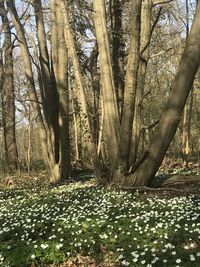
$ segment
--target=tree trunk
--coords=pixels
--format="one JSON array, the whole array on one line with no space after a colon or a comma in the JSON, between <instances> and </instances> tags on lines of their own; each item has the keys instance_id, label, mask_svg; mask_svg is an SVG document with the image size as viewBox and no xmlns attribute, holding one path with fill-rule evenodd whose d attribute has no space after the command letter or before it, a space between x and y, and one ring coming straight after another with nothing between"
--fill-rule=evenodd
<instances>
[{"instance_id":1,"label":"tree trunk","mask_svg":"<svg viewBox=\"0 0 200 267\"><path fill-rule=\"evenodd\" d=\"M57 89L58 73L59 69L58 62L58 46L59 42L58 38L58 34L57 15L58 3L59 5L58 1L54 0L51 0L50 2L51 18L51 82L56 91L57 102L56 113L57 113L56 120L55 130L56 136L55 135L56 161L58 164L59 160L59 127L58 123L59 109L58 104L59 106L58 99L58 93Z\"/></svg>"},{"instance_id":2,"label":"tree trunk","mask_svg":"<svg viewBox=\"0 0 200 267\"><path fill-rule=\"evenodd\" d=\"M129 159L129 166L132 166L136 160L138 155L139 141L140 141L142 121L142 109L143 101L142 101L144 93L145 80L148 61L149 59L149 45L151 30L151 16L152 4L152 0L143 0L142 4L141 15L141 23L140 46L140 59L137 78L137 87L136 94L135 107L133 125L131 145L131 147Z\"/></svg>"},{"instance_id":3,"label":"tree trunk","mask_svg":"<svg viewBox=\"0 0 200 267\"><path fill-rule=\"evenodd\" d=\"M155 135L149 151L144 156L141 162L133 174L127 177L125 181L125 185L144 185L148 183L155 175L160 166L168 148L172 139L176 132L177 127L180 121L183 110L188 96L192 87L195 76L200 64L200 4L198 2L192 28L187 40L186 45L178 70L175 80L173 84L170 96L165 108L162 114L159 124L158 129Z\"/></svg>"},{"instance_id":4,"label":"tree trunk","mask_svg":"<svg viewBox=\"0 0 200 267\"><path fill-rule=\"evenodd\" d=\"M64 27L65 25L64 35L66 44L66 48L68 49L69 56L71 59L74 69L74 73L77 85L79 90L81 102L81 107L83 112L86 128L87 133L88 131L89 137L89 151L97 177L97 179L101 179L102 175L102 172L100 164L97 153L97 149L92 133L92 126L91 121L89 117L89 113L86 99L86 95L84 85L85 87L84 82L81 74L80 65L78 59L75 45L72 32L71 31L68 12L69 8L67 4L68 3L63 0L59 0L61 1L61 8L64 19Z\"/></svg>"},{"instance_id":5,"label":"tree trunk","mask_svg":"<svg viewBox=\"0 0 200 267\"><path fill-rule=\"evenodd\" d=\"M61 172L61 176L64 180L68 179L71 175L70 147L69 126L69 102L68 79L68 66L67 53L65 41L64 36L64 22L60 2L60 0L58 2L59 4L56 11L57 25L57 35L59 41L57 45L58 57L58 65L59 67L57 73L57 88L59 96L59 141L60 145L59 158L59 163Z\"/></svg>"},{"instance_id":6,"label":"tree trunk","mask_svg":"<svg viewBox=\"0 0 200 267\"><path fill-rule=\"evenodd\" d=\"M0 15L2 19L2 23L4 34L4 42L3 47L4 53L3 76L2 100L3 130L4 135L5 155L6 163L8 172L11 172L17 169L18 163L18 154L16 141L15 128L15 102L14 83L13 78L14 80L13 60L12 51L11 30L10 28L6 10L4 6L4 1L0 1Z\"/></svg>"},{"instance_id":7,"label":"tree trunk","mask_svg":"<svg viewBox=\"0 0 200 267\"><path fill-rule=\"evenodd\" d=\"M99 134L99 119L100 93L100 76L98 70L98 48L97 44L96 44L93 49L90 59L90 69L92 81L93 95L93 112L94 116L93 121L93 129L94 137L96 145L98 144Z\"/></svg>"},{"instance_id":8,"label":"tree trunk","mask_svg":"<svg viewBox=\"0 0 200 267\"><path fill-rule=\"evenodd\" d=\"M124 84L125 86L124 79L125 74L124 67L124 57L125 41L123 36L122 17L122 1L118 0L111 0L111 18L112 40L112 60L113 72L114 80L116 91L116 95L117 99L118 109L120 120L122 115L124 100Z\"/></svg>"},{"instance_id":9,"label":"tree trunk","mask_svg":"<svg viewBox=\"0 0 200 267\"><path fill-rule=\"evenodd\" d=\"M182 155L183 165L186 167L188 167L189 156L190 150L190 145L191 127L192 112L193 106L193 99L194 89L192 89L190 95L190 97L188 103L186 103L183 114L183 126L181 140L182 138Z\"/></svg>"},{"instance_id":10,"label":"tree trunk","mask_svg":"<svg viewBox=\"0 0 200 267\"><path fill-rule=\"evenodd\" d=\"M25 75L27 80L27 84L29 91L29 96L31 100L31 103L35 118L38 126L40 130L41 145L43 153L43 158L47 166L49 166L50 172L51 172L51 176L55 178L57 180L60 175L58 166L56 164L54 155L54 151L52 145L49 141L47 135L40 107L38 100L38 98L35 87L34 78L31 62L30 56L27 43L25 36L23 27L21 23L14 3L13 0L7 0L6 2L16 31L21 52L23 60L24 66Z\"/></svg>"},{"instance_id":11,"label":"tree trunk","mask_svg":"<svg viewBox=\"0 0 200 267\"><path fill-rule=\"evenodd\" d=\"M125 85L124 101L124 105L121 124L121 128L119 148L119 152L118 165L119 171L126 172L129 168L129 160L132 132L134 112L136 96L137 76L139 63L140 47L140 41L141 7L142 0L132 0L132 6L131 10L133 15L132 16L130 38L130 45L128 59L126 74ZM114 182L120 182L116 180L120 179L116 173Z\"/></svg>"},{"instance_id":12,"label":"tree trunk","mask_svg":"<svg viewBox=\"0 0 200 267\"><path fill-rule=\"evenodd\" d=\"M53 74L51 74L51 70L49 56L47 47L47 43L45 30L44 23L43 13L41 0L34 0L33 2L35 14L37 31L37 36L39 48L39 59L41 70L41 83L43 96L42 100L43 104L44 115L46 128L48 129L47 135L53 149L54 149L54 153L56 162L60 161L59 160L59 154L58 156L59 146L58 119L58 97L56 85Z\"/></svg>"},{"instance_id":13,"label":"tree trunk","mask_svg":"<svg viewBox=\"0 0 200 267\"><path fill-rule=\"evenodd\" d=\"M189 156L190 148L190 137L191 119L192 114L193 98L193 90L191 90L191 96L190 101L187 102L184 109L183 116L183 126L181 140L182 138L182 156L183 164L186 168L188 165ZM188 38L189 30L189 5L188 0L186 0L186 39Z\"/></svg>"},{"instance_id":14,"label":"tree trunk","mask_svg":"<svg viewBox=\"0 0 200 267\"><path fill-rule=\"evenodd\" d=\"M115 89L112 69L111 56L106 21L106 13L105 0L93 0L94 16L94 22L96 35L99 51L99 58L102 87L104 105L105 119L105 126L104 131L106 139L106 149L108 152L108 158L110 162L110 175L111 177L115 166L118 154L118 148L120 128L119 119Z\"/></svg>"}]
</instances>

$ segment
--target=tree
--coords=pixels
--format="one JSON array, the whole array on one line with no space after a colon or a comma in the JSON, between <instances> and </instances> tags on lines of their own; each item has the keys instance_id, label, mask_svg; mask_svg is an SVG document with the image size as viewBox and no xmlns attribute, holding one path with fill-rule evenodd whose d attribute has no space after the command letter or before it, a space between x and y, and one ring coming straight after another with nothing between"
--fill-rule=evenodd
<instances>
[{"instance_id":1,"label":"tree","mask_svg":"<svg viewBox=\"0 0 200 267\"><path fill-rule=\"evenodd\" d=\"M47 50L47 46L45 40L45 33L43 23L43 19L41 11L41 2L39 1L35 7L35 11L40 12L36 14L36 20L38 31L38 40L40 53L41 73L41 79L42 83L40 83L41 95L43 98L44 110L45 116L43 116L39 102L34 80L34 75L32 67L31 56L29 51L24 29L19 17L14 3L12 0L8 0L7 3L16 32L20 48L24 63L24 69L27 81L27 85L29 89L29 96L36 121L40 130L41 145L43 152L43 157L47 167L50 170L52 182L56 183L63 178L69 178L70 174L70 164L67 163L71 160L66 158L69 154L69 149L68 124L67 122L68 118L66 114L67 93L65 85L63 86L66 80L66 63L65 52L63 55L63 41L61 45L56 47L59 54L59 62L62 66L59 72L56 69L53 74L50 71ZM62 30L57 28L57 32L61 31L60 37L63 35ZM60 90L61 98L59 98L57 88ZM54 113L52 106L51 106L53 102L53 107L57 108ZM51 78L55 76L55 81ZM61 155L58 154L60 150Z\"/></svg>"},{"instance_id":2,"label":"tree","mask_svg":"<svg viewBox=\"0 0 200 267\"><path fill-rule=\"evenodd\" d=\"M59 174L55 181L61 178L65 180L71 176L70 155L69 126L69 101L68 84L67 73L68 67L67 56L64 37L64 26L63 17L61 13L60 2L51 0L51 57L49 57L44 22L42 6L41 1L34 1L33 3L35 12L37 31L38 42L40 54L40 63L42 82L43 98L45 119L48 130L50 134L50 138L54 148L54 155L56 164L58 164ZM52 102L55 105L52 107Z\"/></svg>"},{"instance_id":3,"label":"tree","mask_svg":"<svg viewBox=\"0 0 200 267\"><path fill-rule=\"evenodd\" d=\"M132 18L136 20L131 29L129 60L130 60L127 67L125 91L125 107L122 118L120 139L117 135L118 131L117 112L112 108L113 113L106 110L107 102L110 109L115 102L115 91L113 87L112 76L112 71L109 56L110 58L109 46L106 31L105 1L94 1L94 9L95 15L94 17L96 29L97 40L99 48L102 82L104 87L103 90L104 94L110 93L107 99L104 99L105 109L105 119L109 129L114 129L112 133L110 130L106 136L109 140L109 133L112 134L112 139L115 140L115 146L112 145L113 141L110 142L111 149L115 147L116 151L118 147L119 155L115 151L114 156L110 154L111 161L116 162L116 153L118 157L118 163L115 168L121 169L122 164L122 169L119 174L115 173L114 182L123 183L123 172L127 172L128 163L130 148L130 139L132 131L133 117L136 88L135 84L137 80L138 57L140 30L140 23L141 1L133 1L132 6L132 11L138 14ZM200 37L199 30L200 8L198 4L194 21L180 64L171 92L167 105L161 117L156 135L149 151L145 152L143 157L135 165L132 169L133 173L125 178L125 184L134 185L142 185L147 184L157 171L163 159L171 141L176 131L187 98L200 63L199 59L200 47L198 42Z\"/></svg>"},{"instance_id":4,"label":"tree","mask_svg":"<svg viewBox=\"0 0 200 267\"><path fill-rule=\"evenodd\" d=\"M4 5L4 1L0 1L0 15L2 19L2 25L4 37L3 49L2 52L4 60L1 61L2 67L1 89L2 103L2 111L3 131L5 154L6 168L9 173L17 169L18 163L18 154L16 141L15 126L16 126L15 121L15 97L13 77L14 77L13 66L13 55L12 57L13 46L11 38L11 29L6 10Z\"/></svg>"}]
</instances>

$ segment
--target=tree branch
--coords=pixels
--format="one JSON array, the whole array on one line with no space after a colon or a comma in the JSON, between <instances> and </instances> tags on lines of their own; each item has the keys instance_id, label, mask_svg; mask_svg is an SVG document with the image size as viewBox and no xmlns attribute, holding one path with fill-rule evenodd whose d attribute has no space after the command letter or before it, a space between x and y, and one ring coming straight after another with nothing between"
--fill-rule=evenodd
<instances>
[{"instance_id":1,"label":"tree branch","mask_svg":"<svg viewBox=\"0 0 200 267\"><path fill-rule=\"evenodd\" d=\"M157 5L162 5L167 4L175 0L171 0L161 1L157 0L159 1L154 1L153 3L153 7Z\"/></svg>"},{"instance_id":2,"label":"tree branch","mask_svg":"<svg viewBox=\"0 0 200 267\"><path fill-rule=\"evenodd\" d=\"M150 56L150 58L154 58L163 54L167 52L168 52L174 48L169 48L169 49L162 51L156 54Z\"/></svg>"},{"instance_id":3,"label":"tree branch","mask_svg":"<svg viewBox=\"0 0 200 267\"><path fill-rule=\"evenodd\" d=\"M149 37L149 39L147 43L144 47L140 53L140 57L142 58L142 55L148 47L150 43L152 35L156 25L158 22L162 11L163 7L161 7L160 6L159 11L155 20L152 26L151 31Z\"/></svg>"},{"instance_id":4,"label":"tree branch","mask_svg":"<svg viewBox=\"0 0 200 267\"><path fill-rule=\"evenodd\" d=\"M155 122L151 124L146 126L144 124L141 128L141 130L150 129L151 129L156 126L159 122L159 120L155 121Z\"/></svg>"},{"instance_id":5,"label":"tree branch","mask_svg":"<svg viewBox=\"0 0 200 267\"><path fill-rule=\"evenodd\" d=\"M154 188L143 186L136 187L120 186L120 190L121 189L132 192L137 192L135 191L144 192L148 191L151 192L161 192L170 191L178 193L188 193L186 194L190 193L189 190L178 189L174 188ZM191 193L193 194L192 191Z\"/></svg>"}]
</instances>

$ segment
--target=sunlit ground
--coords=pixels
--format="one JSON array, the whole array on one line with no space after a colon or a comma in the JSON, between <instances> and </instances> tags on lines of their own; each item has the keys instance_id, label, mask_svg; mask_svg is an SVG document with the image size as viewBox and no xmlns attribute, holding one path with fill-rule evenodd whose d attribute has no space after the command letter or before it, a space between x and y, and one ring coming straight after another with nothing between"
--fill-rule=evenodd
<instances>
[{"instance_id":1,"label":"sunlit ground","mask_svg":"<svg viewBox=\"0 0 200 267\"><path fill-rule=\"evenodd\" d=\"M131 194L125 192L99 188L89 183L77 183L61 186L55 189L47 189L40 192L21 190L8 190L0 191L0 266L14 266L18 267L33 266L49 266L54 263L59 265L69 259L74 263L82 256L87 256L107 266L160 266L179 267L186 266L195 267L200 265L200 199L196 197L183 197L168 199L160 199L154 196L147 197L141 196L137 193Z\"/></svg>"}]
</instances>

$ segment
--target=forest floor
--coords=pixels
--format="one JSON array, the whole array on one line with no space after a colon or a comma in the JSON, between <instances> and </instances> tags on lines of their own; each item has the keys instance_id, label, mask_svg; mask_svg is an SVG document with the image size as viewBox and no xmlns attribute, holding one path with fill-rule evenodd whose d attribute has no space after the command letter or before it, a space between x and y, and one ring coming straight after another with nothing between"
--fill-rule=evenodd
<instances>
[{"instance_id":1,"label":"forest floor","mask_svg":"<svg viewBox=\"0 0 200 267\"><path fill-rule=\"evenodd\" d=\"M171 184L167 184L167 190L137 190L133 192L110 188L103 188L96 185L94 179L88 179L92 174L82 176L80 181L75 181L55 187L50 187L44 173L21 176L19 181L16 176L2 178L0 193L0 266L25 267L42 267L46 266L75 267L93 267L97 266L106 267L123 266L138 267L142 266L173 267L177 266L190 267L200 266L200 185L194 178L191 184L183 183L183 178L188 176L197 177L198 170L182 170L174 168L168 173L160 171L154 182L158 186L170 176L180 176L181 183L173 182L173 188L170 192Z\"/></svg>"}]
</instances>

